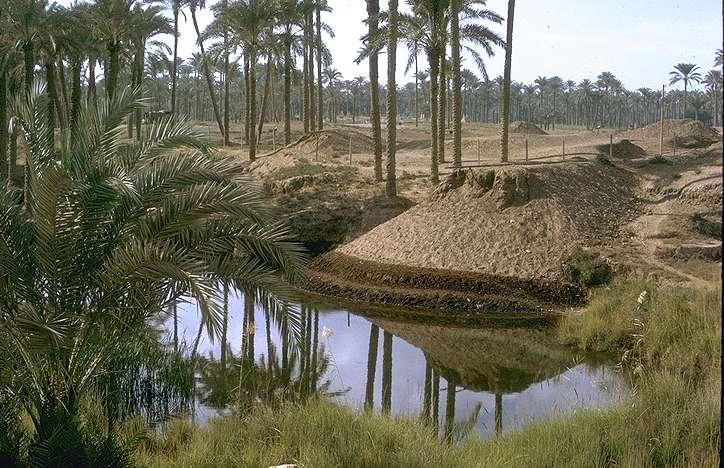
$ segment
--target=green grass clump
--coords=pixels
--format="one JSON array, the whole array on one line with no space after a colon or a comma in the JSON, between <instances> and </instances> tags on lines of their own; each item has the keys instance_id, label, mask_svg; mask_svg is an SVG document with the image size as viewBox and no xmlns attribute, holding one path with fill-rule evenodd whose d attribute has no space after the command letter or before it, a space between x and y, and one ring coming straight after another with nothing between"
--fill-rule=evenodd
<instances>
[{"instance_id":1,"label":"green grass clump","mask_svg":"<svg viewBox=\"0 0 724 468\"><path fill-rule=\"evenodd\" d=\"M608 262L597 253L587 250L579 249L568 259L564 267L564 277L571 283L587 288L602 285L608 283L612 277L612 270Z\"/></svg>"},{"instance_id":2,"label":"green grass clump","mask_svg":"<svg viewBox=\"0 0 724 468\"><path fill-rule=\"evenodd\" d=\"M718 466L720 442L721 289L658 288L648 281L616 281L593 292L590 304L582 313L565 317L559 325L559 339L586 350L614 351L622 356L622 366L630 372L634 395L626 404L613 408L580 410L563 418L530 425L487 442L472 436L456 446L437 440L434 431L418 422L362 413L319 399L300 406L289 404L275 411L260 407L244 418L228 417L212 420L207 428L198 428L184 422L175 422L163 433L149 437L135 459L140 466L267 466L286 463L318 467L378 467L397 466L484 467L551 466L561 467L597 466Z\"/></svg>"}]
</instances>

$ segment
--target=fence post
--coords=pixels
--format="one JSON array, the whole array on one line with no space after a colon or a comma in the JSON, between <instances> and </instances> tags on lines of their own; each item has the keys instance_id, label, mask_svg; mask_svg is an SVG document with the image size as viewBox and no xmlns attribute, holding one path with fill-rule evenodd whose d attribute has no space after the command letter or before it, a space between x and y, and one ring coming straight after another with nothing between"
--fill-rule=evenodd
<instances>
[{"instance_id":1,"label":"fence post","mask_svg":"<svg viewBox=\"0 0 724 468\"><path fill-rule=\"evenodd\" d=\"M478 137L477 142L477 159L479 165L481 160L480 145L480 140Z\"/></svg>"},{"instance_id":2,"label":"fence post","mask_svg":"<svg viewBox=\"0 0 724 468\"><path fill-rule=\"evenodd\" d=\"M273 151L276 151L275 136L276 128L275 126L272 130L272 135Z\"/></svg>"},{"instance_id":3,"label":"fence post","mask_svg":"<svg viewBox=\"0 0 724 468\"><path fill-rule=\"evenodd\" d=\"M319 151L319 135L317 135L317 137L315 139L315 161L318 161Z\"/></svg>"},{"instance_id":4,"label":"fence post","mask_svg":"<svg viewBox=\"0 0 724 468\"><path fill-rule=\"evenodd\" d=\"M566 154L565 147L565 136L563 136L562 139L562 154L564 161L565 159Z\"/></svg>"},{"instance_id":5,"label":"fence post","mask_svg":"<svg viewBox=\"0 0 724 468\"><path fill-rule=\"evenodd\" d=\"M673 154L674 158L676 156L677 142L677 137L675 132L674 131L673 138Z\"/></svg>"},{"instance_id":6,"label":"fence post","mask_svg":"<svg viewBox=\"0 0 724 468\"><path fill-rule=\"evenodd\" d=\"M613 141L612 134L610 134L610 138L609 155L609 159L613 160Z\"/></svg>"},{"instance_id":7,"label":"fence post","mask_svg":"<svg viewBox=\"0 0 724 468\"><path fill-rule=\"evenodd\" d=\"M349 163L351 166L352 162L352 137L350 132L349 137Z\"/></svg>"},{"instance_id":8,"label":"fence post","mask_svg":"<svg viewBox=\"0 0 724 468\"><path fill-rule=\"evenodd\" d=\"M526 136L525 143L525 161L528 161L528 140Z\"/></svg>"}]
</instances>

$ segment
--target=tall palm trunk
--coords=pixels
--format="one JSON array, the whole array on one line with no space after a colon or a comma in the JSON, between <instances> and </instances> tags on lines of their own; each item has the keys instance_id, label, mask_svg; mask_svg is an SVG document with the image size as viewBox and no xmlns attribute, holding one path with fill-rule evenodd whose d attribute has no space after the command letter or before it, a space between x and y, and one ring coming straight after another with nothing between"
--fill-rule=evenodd
<instances>
[{"instance_id":1,"label":"tall palm trunk","mask_svg":"<svg viewBox=\"0 0 724 468\"><path fill-rule=\"evenodd\" d=\"M438 160L440 164L445 163L445 148L446 126L446 110L447 106L446 89L446 60L445 45L443 44L440 54L438 78L438 125Z\"/></svg>"},{"instance_id":2,"label":"tall palm trunk","mask_svg":"<svg viewBox=\"0 0 724 468\"><path fill-rule=\"evenodd\" d=\"M417 46L415 44L415 56L414 60L415 70L415 78L414 101L415 123L416 129L419 124L419 100L418 95L419 85L418 80L419 82L418 73L419 75L418 69Z\"/></svg>"},{"instance_id":3,"label":"tall palm trunk","mask_svg":"<svg viewBox=\"0 0 724 468\"><path fill-rule=\"evenodd\" d=\"M266 77L264 87L260 112L260 117L259 121L257 137L257 141L261 141L261 137L266 114L267 110L267 105L270 93L271 86L272 60L271 55L267 57L266 70Z\"/></svg>"},{"instance_id":4,"label":"tall palm trunk","mask_svg":"<svg viewBox=\"0 0 724 468\"><path fill-rule=\"evenodd\" d=\"M307 16L306 27L307 25L307 39L306 44L309 50L308 65L308 82L309 90L310 130L313 131L317 128L315 93L315 84L314 68L315 62L314 58L315 54L314 50L315 48L314 34L313 13L310 11Z\"/></svg>"},{"instance_id":5,"label":"tall palm trunk","mask_svg":"<svg viewBox=\"0 0 724 468\"><path fill-rule=\"evenodd\" d=\"M283 89L284 97L284 139L285 145L291 144L291 50L291 43L288 39L285 44L284 71L284 91Z\"/></svg>"},{"instance_id":6,"label":"tall palm trunk","mask_svg":"<svg viewBox=\"0 0 724 468\"><path fill-rule=\"evenodd\" d=\"M227 338L228 328L229 296L229 283L225 280L223 287L223 315L220 350L220 363L223 370L226 371L227 355Z\"/></svg>"},{"instance_id":7,"label":"tall palm trunk","mask_svg":"<svg viewBox=\"0 0 724 468\"><path fill-rule=\"evenodd\" d=\"M180 6L180 0L174 0L173 7L173 26L174 30L173 35L174 35L173 48L173 60L171 70L171 115L176 116L177 85L178 65L178 49L179 27L178 23Z\"/></svg>"},{"instance_id":8,"label":"tall palm trunk","mask_svg":"<svg viewBox=\"0 0 724 468\"><path fill-rule=\"evenodd\" d=\"M506 37L506 51L504 67L504 75L502 101L502 120L501 143L501 162L508 162L509 127L510 117L510 94L511 74L512 52L513 26L515 0L508 0L508 11L506 24L507 28Z\"/></svg>"},{"instance_id":9,"label":"tall palm trunk","mask_svg":"<svg viewBox=\"0 0 724 468\"><path fill-rule=\"evenodd\" d=\"M31 92L33 83L34 65L34 47L32 41L29 40L24 43L23 47L24 61L24 73L25 97L28 98Z\"/></svg>"},{"instance_id":10,"label":"tall palm trunk","mask_svg":"<svg viewBox=\"0 0 724 468\"><path fill-rule=\"evenodd\" d=\"M56 113L57 90L55 80L54 63L52 59L47 61L45 65L48 97L47 102L47 109L48 135L47 135L50 147L52 148L54 144L54 133Z\"/></svg>"},{"instance_id":11,"label":"tall palm trunk","mask_svg":"<svg viewBox=\"0 0 724 468\"><path fill-rule=\"evenodd\" d=\"M460 43L459 20L459 0L451 0L450 5L452 70L453 112L453 163L456 168L461 167L462 149L461 135L462 127L462 98L461 94L462 90L460 68Z\"/></svg>"},{"instance_id":12,"label":"tall palm trunk","mask_svg":"<svg viewBox=\"0 0 724 468\"><path fill-rule=\"evenodd\" d=\"M106 93L109 103L114 99L120 67L119 60L120 62L120 41L112 40L107 44L108 58L108 65L107 76L105 81Z\"/></svg>"},{"instance_id":13,"label":"tall palm trunk","mask_svg":"<svg viewBox=\"0 0 724 468\"><path fill-rule=\"evenodd\" d=\"M383 179L382 174L382 152L381 129L381 122L379 100L378 54L377 50L370 50L369 59L370 97L370 109L371 113L374 159L374 176L376 181L380 183ZM376 37L378 28L379 0L367 0L368 26L368 34L370 38Z\"/></svg>"},{"instance_id":14,"label":"tall palm trunk","mask_svg":"<svg viewBox=\"0 0 724 468\"><path fill-rule=\"evenodd\" d=\"M74 58L71 63L72 82L71 95L71 103L70 122L71 138L74 142L79 128L78 123L81 109L82 89L81 77L82 67L82 62L80 58ZM137 130L140 128L140 116L139 118L140 108L137 112L136 122Z\"/></svg>"},{"instance_id":15,"label":"tall palm trunk","mask_svg":"<svg viewBox=\"0 0 724 468\"><path fill-rule=\"evenodd\" d=\"M96 97L96 63L97 61L95 56L89 57L88 74L88 87L87 94L88 102L95 101Z\"/></svg>"},{"instance_id":16,"label":"tall palm trunk","mask_svg":"<svg viewBox=\"0 0 724 468\"><path fill-rule=\"evenodd\" d=\"M192 22L197 36L197 43L199 47L201 56L203 73L205 77L215 119L222 136L224 133L224 128L217 100L210 68L208 63L202 38L198 24L196 13L196 8L195 3L192 3L190 10L192 18Z\"/></svg>"},{"instance_id":17,"label":"tall palm trunk","mask_svg":"<svg viewBox=\"0 0 724 468\"><path fill-rule=\"evenodd\" d=\"M317 58L316 62L317 66L317 103L318 113L317 130L323 130L323 94L322 71L322 51L321 28L321 9L318 2L316 10L316 52Z\"/></svg>"},{"instance_id":18,"label":"tall palm trunk","mask_svg":"<svg viewBox=\"0 0 724 468\"><path fill-rule=\"evenodd\" d=\"M243 79L244 87L244 141L248 146L249 142L249 136L250 130L250 119L250 99L251 95L249 89L249 76L250 64L248 51L245 51L244 56L244 67L243 65L244 75Z\"/></svg>"},{"instance_id":19,"label":"tall palm trunk","mask_svg":"<svg viewBox=\"0 0 724 468\"><path fill-rule=\"evenodd\" d=\"M431 138L431 182L435 184L439 183L438 166L438 145L437 141L438 133L438 77L439 57L436 50L428 51L428 60L430 67L430 116Z\"/></svg>"},{"instance_id":20,"label":"tall palm trunk","mask_svg":"<svg viewBox=\"0 0 724 468\"><path fill-rule=\"evenodd\" d=\"M249 160L252 161L256 160L257 141L254 129L256 125L256 78L255 74L256 52L253 48L249 51L249 61L250 63L248 77L249 113Z\"/></svg>"},{"instance_id":21,"label":"tall palm trunk","mask_svg":"<svg viewBox=\"0 0 724 468\"><path fill-rule=\"evenodd\" d=\"M387 110L387 154L386 169L387 173L386 188L386 196L393 197L397 195L396 178L396 135L397 117L396 66L396 58L398 9L398 0L389 0L388 25L387 50L388 63L387 64L387 94L386 98Z\"/></svg>"},{"instance_id":22,"label":"tall palm trunk","mask_svg":"<svg viewBox=\"0 0 724 468\"><path fill-rule=\"evenodd\" d=\"M303 50L303 61L302 85L303 89L302 98L303 126L304 132L306 135L310 130L310 109L309 78L308 74L309 64L309 50L306 43L307 35L306 25L303 32L304 39Z\"/></svg>"},{"instance_id":23,"label":"tall palm trunk","mask_svg":"<svg viewBox=\"0 0 724 468\"><path fill-rule=\"evenodd\" d=\"M446 400L446 408L445 421L444 436L447 441L451 440L454 431L454 427L456 395L456 384L454 379L450 378L447 383Z\"/></svg>"}]
</instances>

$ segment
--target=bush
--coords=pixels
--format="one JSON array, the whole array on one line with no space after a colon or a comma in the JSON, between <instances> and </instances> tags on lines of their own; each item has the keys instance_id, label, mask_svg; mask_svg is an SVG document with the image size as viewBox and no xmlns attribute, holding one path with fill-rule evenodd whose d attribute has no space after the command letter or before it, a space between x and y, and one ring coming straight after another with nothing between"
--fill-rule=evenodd
<instances>
[{"instance_id":1,"label":"bush","mask_svg":"<svg viewBox=\"0 0 724 468\"><path fill-rule=\"evenodd\" d=\"M568 260L564 266L564 278L571 283L584 287L591 287L606 284L612 279L612 270L608 262L597 253L588 250L578 249Z\"/></svg>"}]
</instances>

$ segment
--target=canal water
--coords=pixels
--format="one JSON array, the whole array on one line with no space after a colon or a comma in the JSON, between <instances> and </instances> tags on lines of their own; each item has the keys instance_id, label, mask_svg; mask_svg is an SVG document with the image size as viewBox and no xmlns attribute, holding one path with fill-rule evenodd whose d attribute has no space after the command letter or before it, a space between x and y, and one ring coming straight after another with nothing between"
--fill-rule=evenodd
<instances>
[{"instance_id":1,"label":"canal water","mask_svg":"<svg viewBox=\"0 0 724 468\"><path fill-rule=\"evenodd\" d=\"M179 341L190 350L198 338L197 351L201 365L197 378L197 398L193 417L200 423L215 415L228 412L230 407L254 401L273 405L288 400L300 401L312 394L320 394L358 410L368 408L410 418L419 418L437 428L441 436L459 437L472 430L485 437L522 427L529 423L562 416L583 408L597 408L615 405L626 400L628 393L625 377L615 370L615 362L609 357L585 355L559 344L549 327L541 324L504 321L497 319L468 321L464 324L432 314L422 319L390 309L369 309L359 306L350 307L309 298L301 299L288 319L243 294L231 293L229 299L225 354L220 339L210 340L205 332L199 333L200 317L194 304L181 304L178 309L177 332ZM170 341L173 327L170 316L166 325Z\"/></svg>"}]
</instances>

